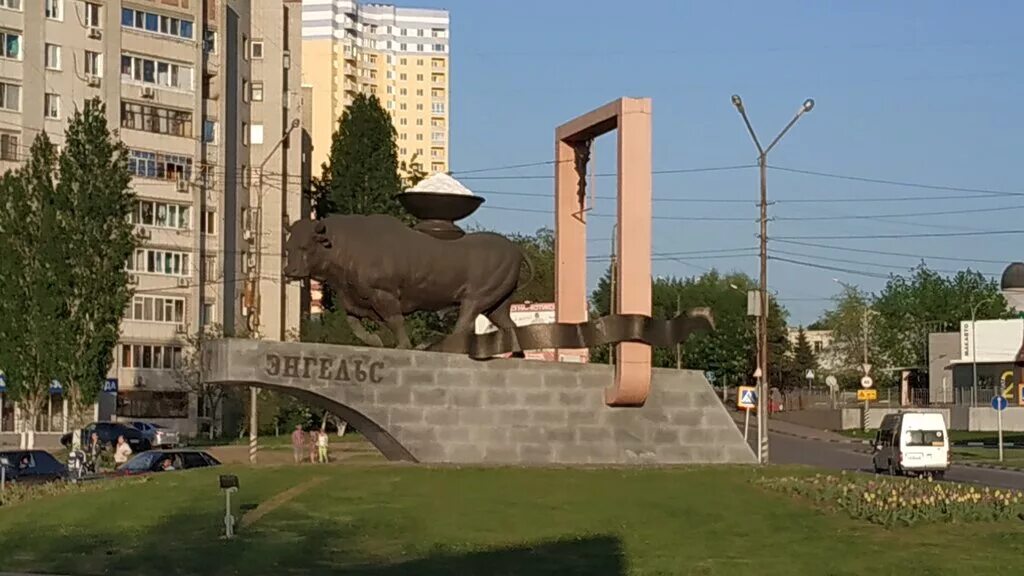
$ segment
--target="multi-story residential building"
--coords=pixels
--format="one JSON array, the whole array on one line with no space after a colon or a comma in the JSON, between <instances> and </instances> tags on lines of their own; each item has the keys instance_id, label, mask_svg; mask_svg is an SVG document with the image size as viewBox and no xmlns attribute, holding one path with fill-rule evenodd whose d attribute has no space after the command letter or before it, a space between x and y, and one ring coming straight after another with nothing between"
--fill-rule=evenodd
<instances>
[{"instance_id":1,"label":"multi-story residential building","mask_svg":"<svg viewBox=\"0 0 1024 576\"><path fill-rule=\"evenodd\" d=\"M406 8L383 4L360 3L355 0L303 0L303 44L302 83L312 96L311 128L312 168L317 175L329 156L333 133L344 110L358 93L375 94L390 114L397 134L398 159L410 168L414 165L428 174L447 171L449 166L449 67L449 13L444 10ZM311 313L320 312L320 285L314 281L311 286Z\"/></svg>"},{"instance_id":2,"label":"multi-story residential building","mask_svg":"<svg viewBox=\"0 0 1024 576\"><path fill-rule=\"evenodd\" d=\"M170 421L189 433L207 409L176 381L175 365L181 361L188 335L216 323L228 335L255 331L262 338L282 339L299 326L300 290L282 279L283 223L301 216L303 144L301 129L301 5L295 0L0 0L0 31L4 53L0 57L0 170L18 166L34 136L45 130L59 145L68 116L83 100L98 96L105 101L110 124L127 146L137 201L131 219L143 241L127 264L135 295L122 323L122 336L109 377L117 381L117 395L103 394L97 410L101 417Z\"/></svg>"}]
</instances>

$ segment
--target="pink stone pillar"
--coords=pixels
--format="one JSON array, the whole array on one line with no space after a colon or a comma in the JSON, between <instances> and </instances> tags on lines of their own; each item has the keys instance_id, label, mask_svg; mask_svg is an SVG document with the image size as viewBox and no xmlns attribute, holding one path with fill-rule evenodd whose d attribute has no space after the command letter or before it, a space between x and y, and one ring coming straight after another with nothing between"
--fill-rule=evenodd
<instances>
[{"instance_id":1,"label":"pink stone pillar","mask_svg":"<svg viewBox=\"0 0 1024 576\"><path fill-rule=\"evenodd\" d=\"M555 296L557 322L583 322L587 320L586 259L586 215L577 195L579 178L573 144L590 141L607 132L618 129L618 180L617 193L618 221L616 293L616 308L612 313L651 315L651 100L624 98L612 102L566 123L556 129L556 243ZM649 345L640 343L623 343L616 346L615 384L604 395L609 406L640 406L647 400L651 379L651 350ZM572 351L560 350L560 354Z\"/></svg>"}]
</instances>

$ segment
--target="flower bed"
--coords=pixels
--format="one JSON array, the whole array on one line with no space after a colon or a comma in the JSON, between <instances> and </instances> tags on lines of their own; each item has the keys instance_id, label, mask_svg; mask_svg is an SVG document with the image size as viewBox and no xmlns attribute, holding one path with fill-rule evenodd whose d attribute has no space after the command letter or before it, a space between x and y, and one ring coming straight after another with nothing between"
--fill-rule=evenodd
<instances>
[{"instance_id":1,"label":"flower bed","mask_svg":"<svg viewBox=\"0 0 1024 576\"><path fill-rule=\"evenodd\" d=\"M844 511L852 517L885 526L908 525L925 522L972 522L1006 520L1020 515L1024 507L1024 492L944 482L934 482L929 479L883 478L843 473L839 475L790 476L758 479L758 484L769 489L807 499L824 508Z\"/></svg>"}]
</instances>

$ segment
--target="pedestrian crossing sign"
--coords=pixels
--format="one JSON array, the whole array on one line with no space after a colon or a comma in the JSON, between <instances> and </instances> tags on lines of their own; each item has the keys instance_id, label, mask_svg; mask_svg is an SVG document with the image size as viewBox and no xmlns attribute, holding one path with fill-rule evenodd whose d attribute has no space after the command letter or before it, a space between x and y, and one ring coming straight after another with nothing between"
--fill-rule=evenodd
<instances>
[{"instance_id":1,"label":"pedestrian crossing sign","mask_svg":"<svg viewBox=\"0 0 1024 576\"><path fill-rule=\"evenodd\" d=\"M740 386L738 389L738 394L737 407L743 409L751 409L756 408L757 402L757 395L755 387L749 386Z\"/></svg>"}]
</instances>

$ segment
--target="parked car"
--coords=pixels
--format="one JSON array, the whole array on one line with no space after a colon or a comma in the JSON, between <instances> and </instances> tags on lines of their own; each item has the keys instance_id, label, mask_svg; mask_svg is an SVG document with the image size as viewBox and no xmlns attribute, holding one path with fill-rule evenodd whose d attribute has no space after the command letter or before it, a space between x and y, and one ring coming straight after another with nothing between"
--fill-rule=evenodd
<instances>
[{"instance_id":1,"label":"parked car","mask_svg":"<svg viewBox=\"0 0 1024 576\"><path fill-rule=\"evenodd\" d=\"M950 465L950 455L948 435L943 414L935 412L902 412L884 416L874 441L873 465L876 472L886 471L892 475L929 475L940 479Z\"/></svg>"},{"instance_id":2,"label":"parked car","mask_svg":"<svg viewBox=\"0 0 1024 576\"><path fill-rule=\"evenodd\" d=\"M92 433L95 432L98 436L100 443L114 449L119 436L124 436L134 454L152 449L152 442L143 432L131 426L125 424L112 422L94 422L81 429L81 441L83 449L88 446ZM61 437L61 444L67 448L71 448L72 433L68 432Z\"/></svg>"},{"instance_id":3,"label":"parked car","mask_svg":"<svg viewBox=\"0 0 1024 576\"><path fill-rule=\"evenodd\" d=\"M140 421L134 421L128 423L134 428L142 432L153 447L173 447L179 445L180 439L178 431L163 426L158 424Z\"/></svg>"},{"instance_id":4,"label":"parked car","mask_svg":"<svg viewBox=\"0 0 1024 576\"><path fill-rule=\"evenodd\" d=\"M136 455L115 471L115 475L134 475L158 472L169 471L164 467L167 461L173 470L183 470L221 465L218 460L204 451L184 449L175 449L173 450L151 450Z\"/></svg>"},{"instance_id":5,"label":"parked car","mask_svg":"<svg viewBox=\"0 0 1024 576\"><path fill-rule=\"evenodd\" d=\"M3 467L6 481L27 484L43 483L64 480L67 476L67 468L53 456L44 450L13 450L9 451L0 451L0 467Z\"/></svg>"}]
</instances>

